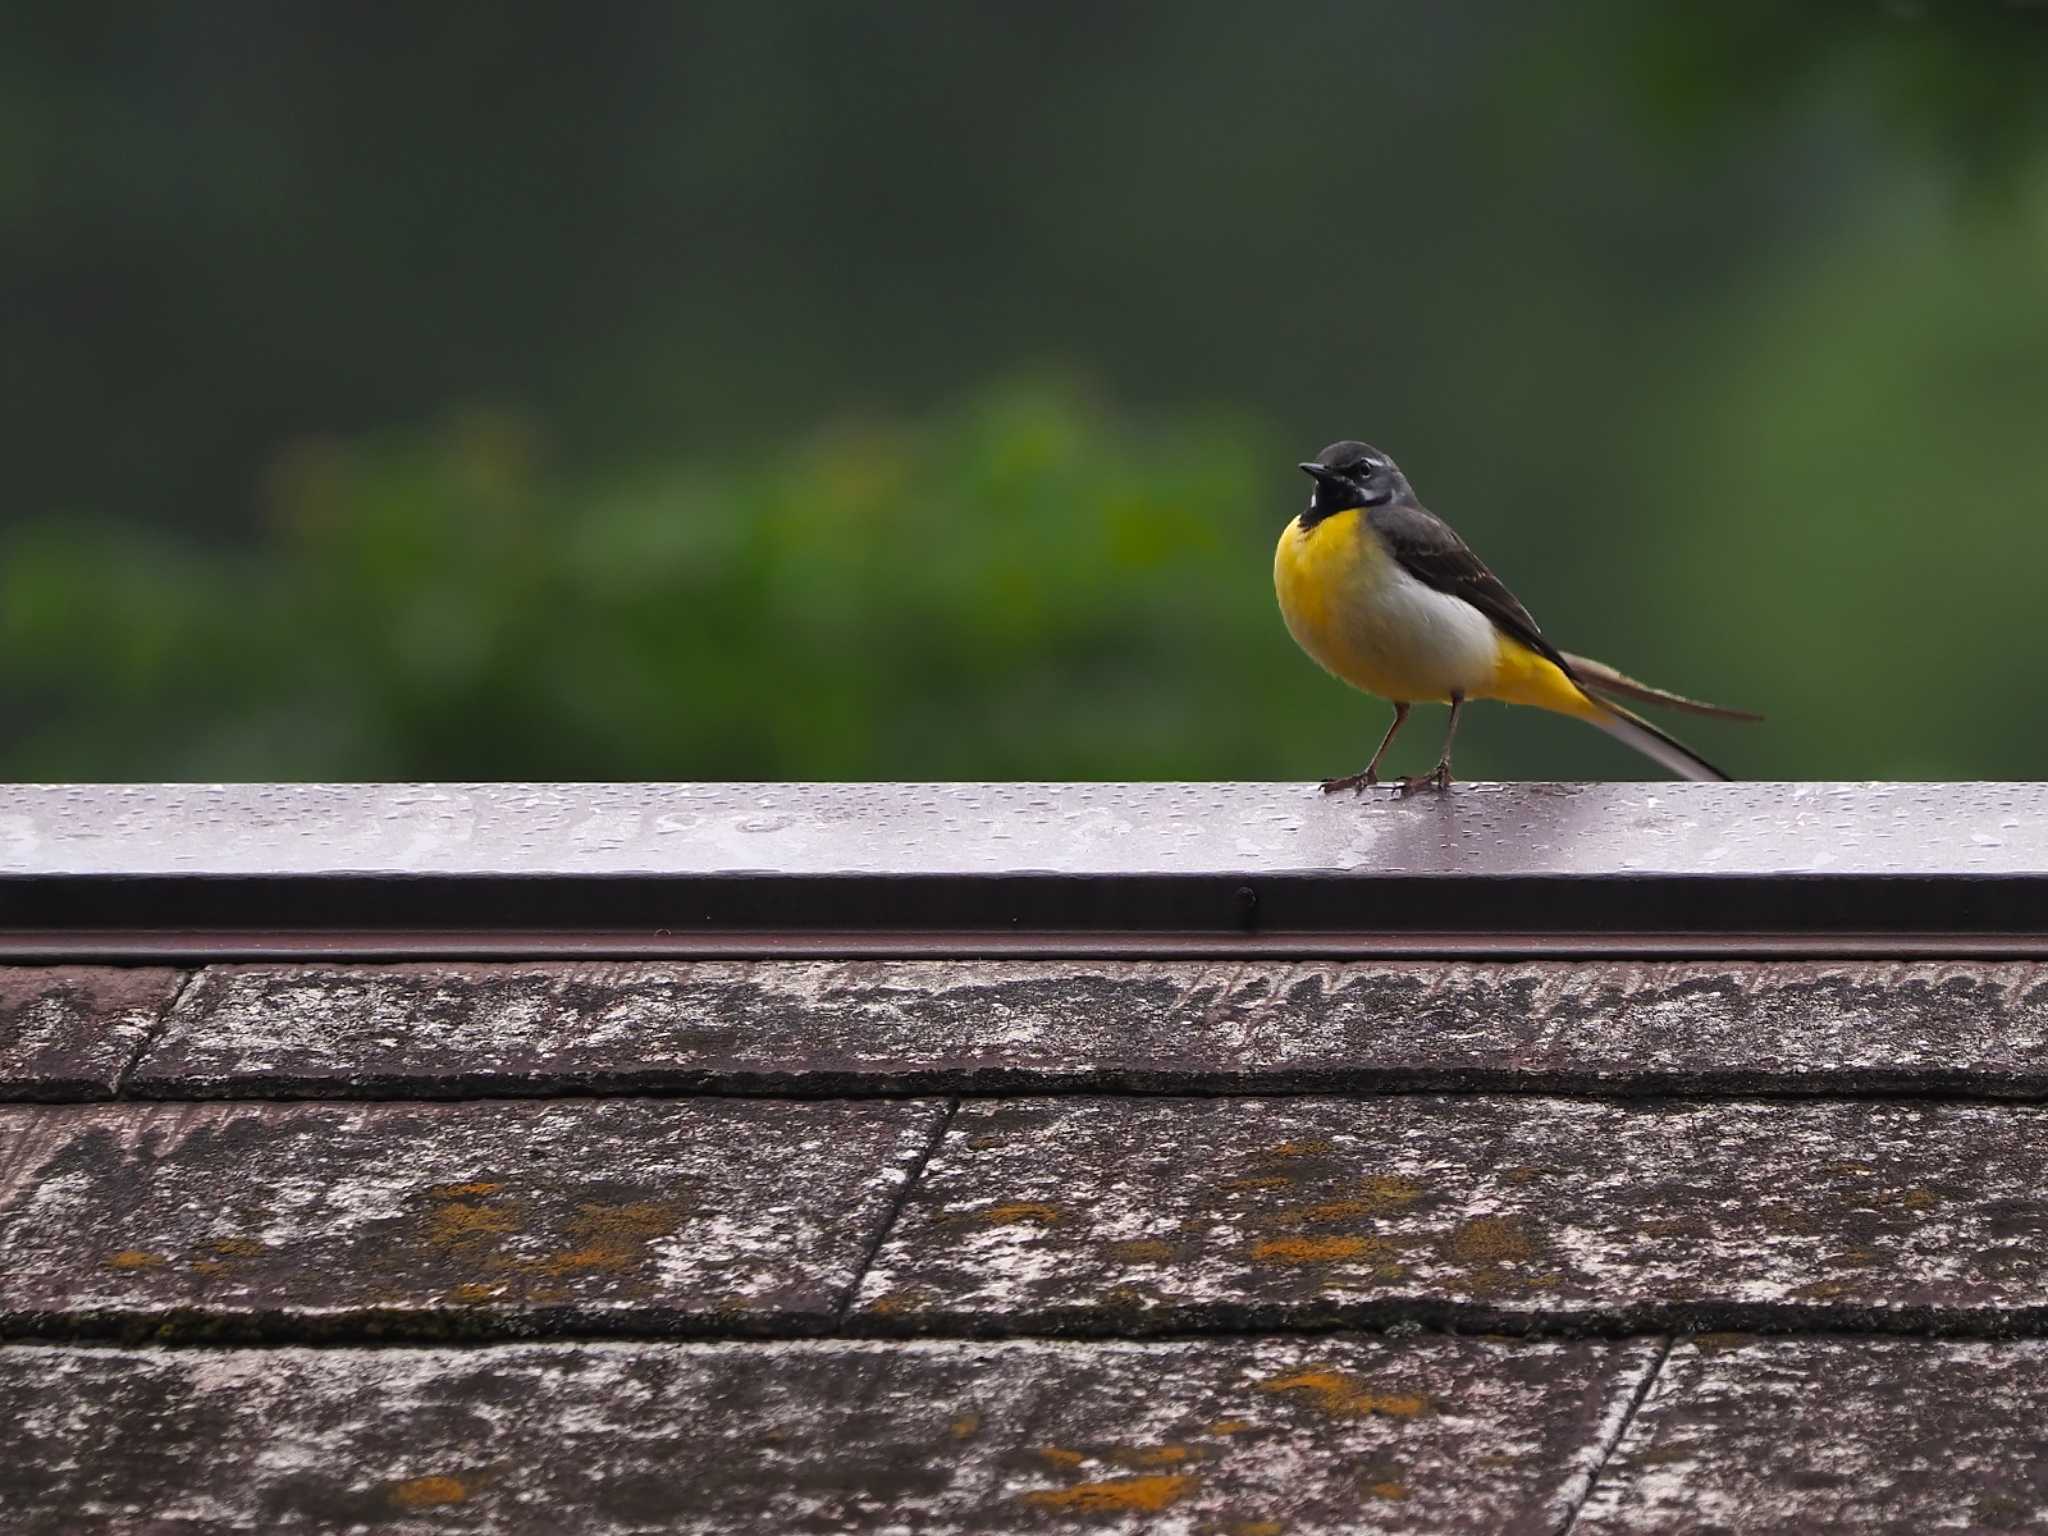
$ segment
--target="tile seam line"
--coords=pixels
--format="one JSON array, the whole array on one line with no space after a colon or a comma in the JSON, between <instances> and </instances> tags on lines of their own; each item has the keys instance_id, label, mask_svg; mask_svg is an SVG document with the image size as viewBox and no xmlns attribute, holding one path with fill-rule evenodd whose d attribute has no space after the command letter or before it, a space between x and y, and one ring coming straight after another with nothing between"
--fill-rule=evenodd
<instances>
[{"instance_id":1,"label":"tile seam line","mask_svg":"<svg viewBox=\"0 0 2048 1536\"><path fill-rule=\"evenodd\" d=\"M885 1243L900 1223L903 1212L941 1145L963 1101L957 1095L947 1099L919 1154L911 1165L878 1224L874 1238L862 1254L853 1274L833 1306L830 1316L834 1326L843 1325L850 1314L864 1283Z\"/></svg>"},{"instance_id":2,"label":"tile seam line","mask_svg":"<svg viewBox=\"0 0 2048 1536\"><path fill-rule=\"evenodd\" d=\"M135 1092L132 1079L143 1063L137 1060L121 1077L116 1096L124 1105L419 1105L718 1101L780 1103L858 1102L879 1104L944 1099L951 1103L1096 1098L1149 1104L1175 1101L1276 1100L1371 1101L1416 1098L1542 1100L1560 1102L1764 1107L1848 1103L1894 1103L2039 1109L2048 1104L2048 1082L2013 1092L1861 1083L1805 1084L1774 1090L1750 1084L1670 1083L1600 1087L1566 1083L1397 1083L1343 1082L1301 1084L1171 1082L1161 1086L1056 1081L974 1089L914 1081L898 1088L882 1083L833 1082L806 1090L801 1084L629 1085L617 1089L519 1084L515 1092L488 1086L437 1092L392 1092L386 1082L369 1092L349 1091L346 1081L330 1085L338 1091L313 1091L299 1083L274 1092ZM108 1102L102 1099L48 1098L0 1091L0 1107L58 1107ZM165 1022L140 1051L160 1042Z\"/></svg>"},{"instance_id":3,"label":"tile seam line","mask_svg":"<svg viewBox=\"0 0 2048 1536\"><path fill-rule=\"evenodd\" d=\"M1584 1489L1572 1504L1557 1531L1557 1536L1570 1536L1598 1489L1603 1475L1627 1438L1643 1405L1662 1373L1676 1345L1678 1335L1668 1332L1662 1337L1657 1354L1635 1389L1612 1436L1607 1440L1587 1478Z\"/></svg>"},{"instance_id":4,"label":"tile seam line","mask_svg":"<svg viewBox=\"0 0 2048 1536\"><path fill-rule=\"evenodd\" d=\"M837 945L812 949L708 944L689 948L626 945L586 947L417 947L401 943L294 950L262 945L166 946L137 943L119 946L49 943L0 947L0 964L29 966L55 964L187 965L199 968L217 964L286 965L677 963L700 961L791 963L814 960L929 961L1088 961L1198 963L1207 960L1325 963L1470 963L1502 966L1535 962L1719 964L1832 963L1942 963L2038 965L2048 960L2048 936L2025 935L2002 940L1956 934L1867 944L1777 940L1693 946L1655 938L1594 949L1561 951L1557 942L1538 939L1457 945L1423 943L1364 946L1274 943L1262 948L1221 946L1193 949L1135 943L1093 947L1027 943L1000 946L878 943L864 948Z\"/></svg>"},{"instance_id":5,"label":"tile seam line","mask_svg":"<svg viewBox=\"0 0 2048 1536\"><path fill-rule=\"evenodd\" d=\"M204 964L195 964L178 972L166 998L155 1017L117 1076L112 1091L112 1098L121 1101L130 1101L133 1081L147 1059L168 1032L173 1018L193 986L208 967Z\"/></svg>"},{"instance_id":6,"label":"tile seam line","mask_svg":"<svg viewBox=\"0 0 2048 1536\"><path fill-rule=\"evenodd\" d=\"M976 1344L1001 1342L1144 1343L1331 1338L1348 1335L1390 1339L1498 1337L1514 1345L1608 1344L1719 1332L1741 1332L1760 1344L1859 1341L1925 1345L1963 1343L2008 1346L2048 1344L2048 1319L2025 1326L1874 1326L1865 1319L1808 1318L1777 1324L1710 1326L1695 1319L1578 1317L1509 1320L1534 1326L1501 1327L1501 1319L1434 1313L1296 1320L1230 1319L1207 1325L1187 1319L1162 1328L1091 1329L1057 1322L1008 1327L948 1326L897 1328L865 1326L857 1314L838 1321L823 1313L758 1329L591 1325L584 1320L538 1327L525 1318L496 1319L458 1331L443 1326L393 1329L381 1320L372 1328L276 1325L222 1328L247 1320L146 1318L107 1320L67 1313L27 1321L18 1315L0 1322L0 1348L59 1345L195 1349L355 1348L400 1349L506 1344L636 1344L840 1342L884 1345L939 1341Z\"/></svg>"}]
</instances>

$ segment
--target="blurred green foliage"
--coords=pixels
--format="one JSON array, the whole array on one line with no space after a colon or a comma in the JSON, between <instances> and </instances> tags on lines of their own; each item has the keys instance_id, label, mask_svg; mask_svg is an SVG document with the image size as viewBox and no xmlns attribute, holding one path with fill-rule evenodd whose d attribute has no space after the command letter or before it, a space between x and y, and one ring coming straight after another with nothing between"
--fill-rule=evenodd
<instances>
[{"instance_id":1,"label":"blurred green foliage","mask_svg":"<svg viewBox=\"0 0 2048 1536\"><path fill-rule=\"evenodd\" d=\"M4 566L9 669L65 697L98 701L54 725L40 743L52 760L191 774L223 759L258 758L280 775L373 775L399 764L423 776L630 777L672 762L694 776L972 776L1000 764L1056 776L1173 773L1195 759L1249 773L1265 762L1263 736L1287 724L1258 674L1301 675L1271 614L1243 600L1267 551L1239 536L1258 476L1242 434L1185 422L1144 434L1113 427L1072 389L1043 383L1005 388L925 424L870 422L803 437L759 470L713 473L684 463L568 483L544 471L527 430L508 418L468 417L417 439L375 447L302 444L272 474L269 536L259 549L180 557L109 529L89 541L53 526L16 542ZM221 701L204 723L187 720L180 680L201 675Z\"/></svg>"},{"instance_id":2,"label":"blurred green foliage","mask_svg":"<svg viewBox=\"0 0 2048 1536\"><path fill-rule=\"evenodd\" d=\"M1741 777L2042 776L2044 667L2035 635L2048 535L2048 30L2032 5L1521 5L1244 10L1223 5L872 8L454 5L419 14L249 3L114 19L58 5L0 9L0 270L10 491L0 545L0 770L16 778L1303 777L1355 769L1386 719L1295 653L1272 608L1271 543L1306 491L1293 462L1348 434L1388 448L1563 643L1680 690L1768 711L1764 727L1678 726ZM1628 776L1653 770L1582 726L1488 709L1460 737L1471 776ZM1434 757L1434 720L1407 737L1402 769Z\"/></svg>"}]
</instances>

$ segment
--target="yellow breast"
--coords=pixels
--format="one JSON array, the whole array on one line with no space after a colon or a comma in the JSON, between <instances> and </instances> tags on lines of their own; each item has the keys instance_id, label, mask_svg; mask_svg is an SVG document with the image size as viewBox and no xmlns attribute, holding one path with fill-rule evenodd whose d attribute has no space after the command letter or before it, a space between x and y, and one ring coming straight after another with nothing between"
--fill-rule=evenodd
<instances>
[{"instance_id":1,"label":"yellow breast","mask_svg":"<svg viewBox=\"0 0 2048 1536\"><path fill-rule=\"evenodd\" d=\"M1483 614L1462 600L1431 589L1404 570L1357 510L1332 515L1305 529L1297 519L1283 531L1275 555L1275 588L1284 620L1299 645L1324 668L1352 686L1387 699L1405 702L1446 701L1453 692L1472 698L1487 694L1499 660L1500 637Z\"/></svg>"},{"instance_id":2,"label":"yellow breast","mask_svg":"<svg viewBox=\"0 0 2048 1536\"><path fill-rule=\"evenodd\" d=\"M1341 595L1361 567L1387 558L1374 541L1361 543L1358 513L1344 512L1304 530L1298 520L1289 522L1280 535L1273 562L1276 594L1286 625L1302 648L1326 668L1344 648L1337 612Z\"/></svg>"}]
</instances>

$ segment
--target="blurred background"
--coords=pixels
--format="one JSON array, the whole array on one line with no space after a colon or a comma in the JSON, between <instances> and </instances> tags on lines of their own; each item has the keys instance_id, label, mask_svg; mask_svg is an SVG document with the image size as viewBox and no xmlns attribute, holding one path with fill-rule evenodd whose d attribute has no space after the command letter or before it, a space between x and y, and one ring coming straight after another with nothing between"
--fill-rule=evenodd
<instances>
[{"instance_id":1,"label":"blurred background","mask_svg":"<svg viewBox=\"0 0 2048 1536\"><path fill-rule=\"evenodd\" d=\"M269 4L112 7L0 2L0 722L0 778L1314 778L1360 767L1388 717L1296 652L1273 607L1271 545L1308 490L1294 462L1347 435L1387 448L1562 643L1666 686L1769 713L1765 726L1669 722L1741 778L2048 777L2048 640L2048 16L2039 5L1882 3L1098 4ZM1492 706L1460 734L1463 777L1654 777L1655 769L1585 727ZM1443 715L1430 710L1396 755L1401 772L1433 763Z\"/></svg>"}]
</instances>

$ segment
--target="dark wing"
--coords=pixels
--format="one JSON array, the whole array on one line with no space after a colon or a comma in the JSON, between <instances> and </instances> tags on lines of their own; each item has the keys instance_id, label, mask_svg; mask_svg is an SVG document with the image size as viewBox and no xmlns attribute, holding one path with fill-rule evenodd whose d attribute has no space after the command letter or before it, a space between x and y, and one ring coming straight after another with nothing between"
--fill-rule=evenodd
<instances>
[{"instance_id":1,"label":"dark wing","mask_svg":"<svg viewBox=\"0 0 2048 1536\"><path fill-rule=\"evenodd\" d=\"M1544 638L1533 617L1448 524L1418 505L1395 502L1372 508L1367 516L1371 527L1383 536L1400 565L1412 576L1437 591L1463 599L1482 612L1498 629L1554 663L1569 677L1575 675L1569 659Z\"/></svg>"}]
</instances>

